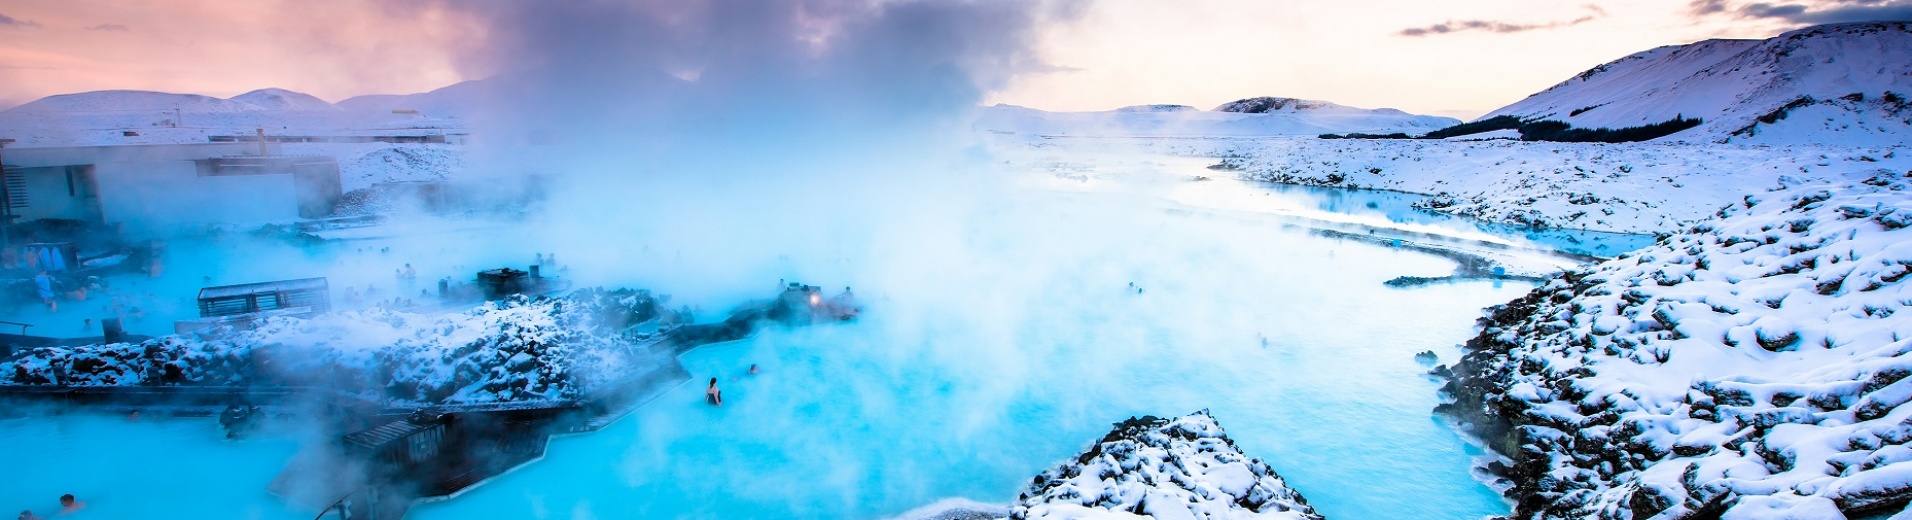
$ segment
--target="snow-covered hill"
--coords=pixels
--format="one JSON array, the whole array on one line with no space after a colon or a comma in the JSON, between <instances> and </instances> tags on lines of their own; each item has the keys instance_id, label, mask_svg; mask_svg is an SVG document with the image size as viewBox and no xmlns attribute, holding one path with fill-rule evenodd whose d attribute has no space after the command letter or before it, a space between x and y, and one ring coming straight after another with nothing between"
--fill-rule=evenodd
<instances>
[{"instance_id":1,"label":"snow-covered hill","mask_svg":"<svg viewBox=\"0 0 1912 520\"><path fill-rule=\"evenodd\" d=\"M1447 389L1457 400L1444 408L1467 423L1513 463L1501 471L1512 480L1517 518L1856 518L1901 510L1912 497L1912 358L1912 233L1912 182L1904 173L1883 173L1859 183L1800 187L1748 196L1719 211L1719 217L1664 239L1658 245L1556 279L1522 299L1492 310Z\"/></svg>"},{"instance_id":2,"label":"snow-covered hill","mask_svg":"<svg viewBox=\"0 0 1912 520\"><path fill-rule=\"evenodd\" d=\"M265 110L315 110L319 111L338 110L336 106L311 95L277 88L267 88L252 91L230 98L230 100L247 103Z\"/></svg>"},{"instance_id":3,"label":"snow-covered hill","mask_svg":"<svg viewBox=\"0 0 1912 520\"><path fill-rule=\"evenodd\" d=\"M1078 457L1036 477L1010 512L1010 519L1131 519L1148 518L1226 520L1321 520L1311 506L1265 463L1242 453L1206 411L1174 419L1150 417L1134 418L1115 425L1114 430Z\"/></svg>"},{"instance_id":4,"label":"snow-covered hill","mask_svg":"<svg viewBox=\"0 0 1912 520\"><path fill-rule=\"evenodd\" d=\"M392 110L415 110L428 115L439 117L468 117L479 111L486 102L500 96L497 91L500 87L501 81L495 78L464 81L422 93L399 95L380 94L356 96L338 102L336 106L349 110L379 112L388 112Z\"/></svg>"},{"instance_id":5,"label":"snow-covered hill","mask_svg":"<svg viewBox=\"0 0 1912 520\"><path fill-rule=\"evenodd\" d=\"M975 125L977 129L1000 133L1081 136L1123 136L1146 137L1316 135L1327 133L1422 133L1460 123L1454 118L1416 115L1393 109L1363 109L1323 102L1294 100L1286 98L1252 98L1223 105L1211 112L1180 105L1143 105L1097 112L1052 112L1011 105L1001 104L983 108Z\"/></svg>"},{"instance_id":6,"label":"snow-covered hill","mask_svg":"<svg viewBox=\"0 0 1912 520\"><path fill-rule=\"evenodd\" d=\"M6 111L14 113L122 112L127 111L169 111L178 110L191 113L218 113L262 110L259 106L238 99L222 99L201 95L132 90L106 90L69 94L53 95L18 106Z\"/></svg>"},{"instance_id":7,"label":"snow-covered hill","mask_svg":"<svg viewBox=\"0 0 1912 520\"><path fill-rule=\"evenodd\" d=\"M1561 121L1582 128L1622 128L1649 125L1682 117L1703 119L1702 125L1661 139L1693 142L1895 144L1912 139L1912 32L1912 24L1904 22L1872 22L1820 26L1793 31L1767 40L1712 40L1648 50L1594 68L1484 117L1508 116Z\"/></svg>"}]
</instances>

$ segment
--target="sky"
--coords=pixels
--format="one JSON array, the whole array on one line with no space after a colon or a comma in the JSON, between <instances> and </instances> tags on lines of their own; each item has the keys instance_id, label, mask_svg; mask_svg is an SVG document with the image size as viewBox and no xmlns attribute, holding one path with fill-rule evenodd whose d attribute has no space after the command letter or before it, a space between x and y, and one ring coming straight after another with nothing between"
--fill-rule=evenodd
<instances>
[{"instance_id":1,"label":"sky","mask_svg":"<svg viewBox=\"0 0 1912 520\"><path fill-rule=\"evenodd\" d=\"M1100 110L1138 104L1183 104L1209 108L1234 99L1265 95L1317 99L1366 108L1391 107L1418 113L1472 117L1518 100L1588 68L1648 48L1712 38L1766 38L1797 27L1843 21L1912 19L1912 0L1481 0L1457 1L1401 0L1076 0L1069 14L1040 26L1031 44L1041 66L1024 68L986 94L985 103L1007 103L1051 110ZM151 2L142 0L12 0L0 5L0 107L11 107L46 95L105 89L155 90L227 97L263 87L287 88L334 101L361 94L418 92L497 73L480 55L494 21L442 2L351 0L309 2L284 0Z\"/></svg>"}]
</instances>

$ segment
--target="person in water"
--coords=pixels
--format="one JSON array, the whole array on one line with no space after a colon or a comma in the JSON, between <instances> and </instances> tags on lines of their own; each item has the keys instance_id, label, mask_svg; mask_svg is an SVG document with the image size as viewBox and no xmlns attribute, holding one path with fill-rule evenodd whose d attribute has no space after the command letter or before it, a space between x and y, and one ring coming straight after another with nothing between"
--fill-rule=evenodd
<instances>
[{"instance_id":1,"label":"person in water","mask_svg":"<svg viewBox=\"0 0 1912 520\"><path fill-rule=\"evenodd\" d=\"M74 495L70 494L66 494L61 496L59 500L62 507L61 514L63 515L78 512L86 507L86 502L77 501Z\"/></svg>"},{"instance_id":2,"label":"person in water","mask_svg":"<svg viewBox=\"0 0 1912 520\"><path fill-rule=\"evenodd\" d=\"M717 385L717 378L712 377L706 391L707 402L712 405L721 406L722 404L721 392Z\"/></svg>"},{"instance_id":3,"label":"person in water","mask_svg":"<svg viewBox=\"0 0 1912 520\"><path fill-rule=\"evenodd\" d=\"M17 520L44 520L35 514L30 510L24 510L18 515Z\"/></svg>"},{"instance_id":4,"label":"person in water","mask_svg":"<svg viewBox=\"0 0 1912 520\"><path fill-rule=\"evenodd\" d=\"M752 364L749 368L748 373L753 374L758 374L759 372L758 366L756 364Z\"/></svg>"},{"instance_id":5,"label":"person in water","mask_svg":"<svg viewBox=\"0 0 1912 520\"><path fill-rule=\"evenodd\" d=\"M44 305L48 306L50 312L57 312L57 302L55 298L57 293L53 290L53 278L47 271L41 270L34 278L34 280L38 294L43 301Z\"/></svg>"}]
</instances>

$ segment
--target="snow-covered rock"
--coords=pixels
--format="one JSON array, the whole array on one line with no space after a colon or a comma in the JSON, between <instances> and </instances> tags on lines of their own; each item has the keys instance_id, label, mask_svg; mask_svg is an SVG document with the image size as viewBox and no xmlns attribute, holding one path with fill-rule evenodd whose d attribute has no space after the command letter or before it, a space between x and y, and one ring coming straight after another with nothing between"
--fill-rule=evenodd
<instances>
[{"instance_id":1,"label":"snow-covered rock","mask_svg":"<svg viewBox=\"0 0 1912 520\"><path fill-rule=\"evenodd\" d=\"M206 335L173 335L135 343L36 348L0 364L0 385L125 386L322 386L374 400L402 404L434 404L572 400L599 384L622 379L657 362L624 327L665 315L647 292L584 290L565 298L511 299L489 303L464 313L434 316L375 309L330 313L310 319L283 317L265 319L246 330L223 329Z\"/></svg>"},{"instance_id":2,"label":"snow-covered rock","mask_svg":"<svg viewBox=\"0 0 1912 520\"><path fill-rule=\"evenodd\" d=\"M1556 279L1519 300L1491 310L1446 389L1456 401L1441 408L1462 420L1512 463L1505 472L1518 503L1515 518L1839 518L1890 512L1912 500L1912 397L1912 285L1903 282L1912 274L1912 173L1884 172L1858 183L1803 186L1749 195L1717 212L1717 218L1664 238L1656 245Z\"/></svg>"},{"instance_id":3,"label":"snow-covered rock","mask_svg":"<svg viewBox=\"0 0 1912 520\"><path fill-rule=\"evenodd\" d=\"M1548 89L1482 117L1513 116L1530 120L1556 120L1582 128L1624 128L1660 123L1680 116L1703 119L1702 125L1661 139L1695 142L1892 144L1912 140L1912 112L1907 98L1912 96L1912 22L1870 22L1819 26L1792 31L1767 40L1711 40L1644 51L1588 70Z\"/></svg>"},{"instance_id":4,"label":"snow-covered rock","mask_svg":"<svg viewBox=\"0 0 1912 520\"><path fill-rule=\"evenodd\" d=\"M1149 416L1122 421L1106 436L1074 460L1037 476L1011 510L1011 519L1122 519L1145 518L1174 519L1321 519L1298 493L1287 487L1283 479L1261 461L1242 454L1206 410L1172 420Z\"/></svg>"}]
</instances>

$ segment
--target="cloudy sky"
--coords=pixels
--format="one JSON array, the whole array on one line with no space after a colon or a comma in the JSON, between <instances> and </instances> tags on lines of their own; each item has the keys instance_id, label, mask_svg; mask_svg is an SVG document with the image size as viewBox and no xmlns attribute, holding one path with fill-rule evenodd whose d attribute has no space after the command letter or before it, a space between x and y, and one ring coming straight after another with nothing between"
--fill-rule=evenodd
<instances>
[{"instance_id":1,"label":"cloudy sky","mask_svg":"<svg viewBox=\"0 0 1912 520\"><path fill-rule=\"evenodd\" d=\"M1327 100L1362 107L1394 107L1414 112L1472 117L1518 99L1593 66L1647 48L1714 38L1765 38L1796 27L1842 21L1912 19L1912 0L1467 0L1083 0L1069 20L1040 27L1033 52L1044 63L991 92L987 100L1055 110L1096 110L1149 102L1210 106L1241 97L1273 95ZM140 89L228 96L267 86L303 91L333 101L360 94L418 92L495 73L481 57L489 26L467 12L424 0L410 2L265 0L152 2L144 0L12 0L0 5L0 108L53 94L102 89Z\"/></svg>"}]
</instances>

